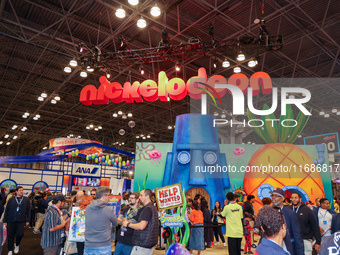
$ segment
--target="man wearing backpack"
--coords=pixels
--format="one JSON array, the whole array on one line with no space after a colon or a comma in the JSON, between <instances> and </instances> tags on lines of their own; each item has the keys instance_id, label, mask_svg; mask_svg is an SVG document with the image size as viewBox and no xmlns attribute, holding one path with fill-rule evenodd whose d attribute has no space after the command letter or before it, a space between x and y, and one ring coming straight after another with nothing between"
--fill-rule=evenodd
<instances>
[{"instance_id":1,"label":"man wearing backpack","mask_svg":"<svg viewBox=\"0 0 340 255\"><path fill-rule=\"evenodd\" d=\"M34 201L38 201L38 205L37 218L34 230L33 231L34 234L41 234L40 229L40 228L42 225L44 220L44 216L46 211L48 207L46 200L47 198L47 193L43 191L42 196L39 200L35 199L33 201L33 205L35 208L36 204L35 205Z\"/></svg>"}]
</instances>

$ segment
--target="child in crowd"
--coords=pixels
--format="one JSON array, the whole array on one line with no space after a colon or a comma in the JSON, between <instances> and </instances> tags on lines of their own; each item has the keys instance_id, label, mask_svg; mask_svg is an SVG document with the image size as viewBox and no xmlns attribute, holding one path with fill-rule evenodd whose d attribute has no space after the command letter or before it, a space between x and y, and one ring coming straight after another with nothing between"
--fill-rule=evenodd
<instances>
[{"instance_id":1,"label":"child in crowd","mask_svg":"<svg viewBox=\"0 0 340 255\"><path fill-rule=\"evenodd\" d=\"M243 230L245 241L244 255L245 254L253 254L253 252L251 250L251 233L252 227L250 225L250 221L254 220L253 219L253 216L251 214L247 214L243 221Z\"/></svg>"},{"instance_id":2,"label":"child in crowd","mask_svg":"<svg viewBox=\"0 0 340 255\"><path fill-rule=\"evenodd\" d=\"M200 209L199 211L198 202L194 201L192 205L193 205L194 209L191 211L190 216L190 220L192 223L193 229L192 227L190 238L189 246L188 246L190 250L190 254L193 254L193 250L197 250L199 252L196 254L200 255L200 252L205 249L204 244L204 220L203 213Z\"/></svg>"}]
</instances>

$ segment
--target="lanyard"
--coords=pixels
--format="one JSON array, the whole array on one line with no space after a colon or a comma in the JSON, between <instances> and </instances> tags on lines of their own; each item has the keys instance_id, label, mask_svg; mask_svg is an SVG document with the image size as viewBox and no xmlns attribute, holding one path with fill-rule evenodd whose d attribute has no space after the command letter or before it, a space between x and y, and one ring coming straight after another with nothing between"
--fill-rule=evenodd
<instances>
[{"instance_id":1,"label":"lanyard","mask_svg":"<svg viewBox=\"0 0 340 255\"><path fill-rule=\"evenodd\" d=\"M298 211L300 207L301 206L296 207L298 208L294 207L294 212L297 213L298 213Z\"/></svg>"},{"instance_id":2,"label":"lanyard","mask_svg":"<svg viewBox=\"0 0 340 255\"><path fill-rule=\"evenodd\" d=\"M20 203L18 200L16 195L15 198L15 199L18 205L19 206L20 206L23 200L23 197L20 201Z\"/></svg>"},{"instance_id":3,"label":"lanyard","mask_svg":"<svg viewBox=\"0 0 340 255\"><path fill-rule=\"evenodd\" d=\"M323 216L320 209L320 214L322 218L326 218L325 217L327 213L327 209L326 211Z\"/></svg>"}]
</instances>

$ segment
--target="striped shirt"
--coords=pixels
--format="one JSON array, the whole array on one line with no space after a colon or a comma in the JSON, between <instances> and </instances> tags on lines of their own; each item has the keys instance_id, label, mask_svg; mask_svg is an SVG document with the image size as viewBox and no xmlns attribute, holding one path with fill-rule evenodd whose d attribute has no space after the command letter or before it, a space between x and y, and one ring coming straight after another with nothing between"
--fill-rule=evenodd
<instances>
[{"instance_id":1,"label":"striped shirt","mask_svg":"<svg viewBox=\"0 0 340 255\"><path fill-rule=\"evenodd\" d=\"M60 245L62 242L61 233L62 235L62 229L52 232L50 232L50 229L55 227L58 225L62 224L59 212L54 208L51 206L49 206L47 211L45 214L44 218L44 222L42 230L41 246L44 247L54 247Z\"/></svg>"}]
</instances>

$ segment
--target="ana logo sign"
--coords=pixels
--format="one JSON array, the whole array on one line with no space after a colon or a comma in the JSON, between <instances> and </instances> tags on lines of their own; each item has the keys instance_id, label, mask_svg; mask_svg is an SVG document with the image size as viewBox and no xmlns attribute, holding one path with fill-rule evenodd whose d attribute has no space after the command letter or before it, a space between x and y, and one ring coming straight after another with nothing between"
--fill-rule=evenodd
<instances>
[{"instance_id":1,"label":"ana logo sign","mask_svg":"<svg viewBox=\"0 0 340 255\"><path fill-rule=\"evenodd\" d=\"M91 168L80 167L79 166L75 172L77 173L84 174L96 174L99 169L99 167L94 167L91 172Z\"/></svg>"}]
</instances>

